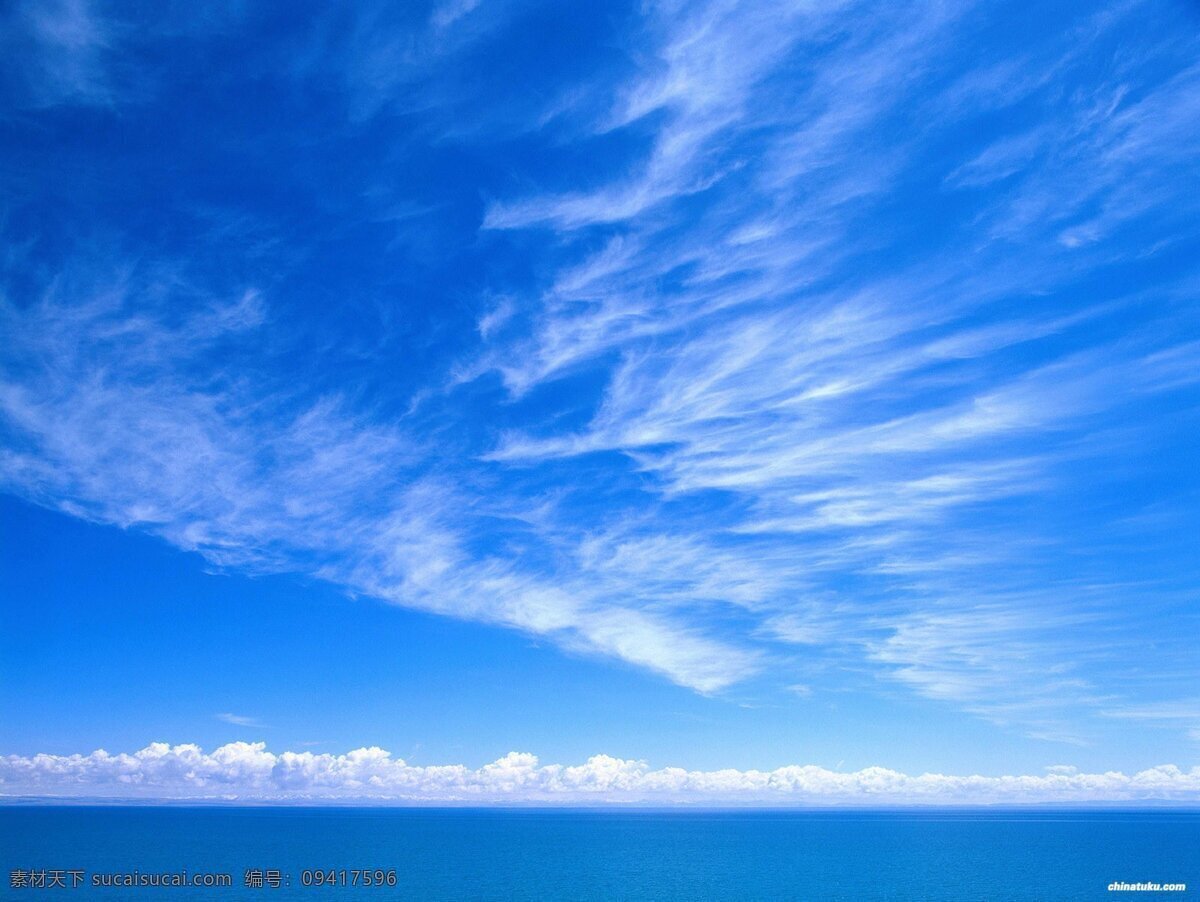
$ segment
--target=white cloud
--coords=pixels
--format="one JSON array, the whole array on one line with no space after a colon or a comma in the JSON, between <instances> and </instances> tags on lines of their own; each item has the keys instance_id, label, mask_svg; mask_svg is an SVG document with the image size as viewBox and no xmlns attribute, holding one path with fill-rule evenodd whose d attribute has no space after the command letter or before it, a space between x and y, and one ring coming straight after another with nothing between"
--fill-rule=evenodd
<instances>
[{"instance_id":1,"label":"white cloud","mask_svg":"<svg viewBox=\"0 0 1200 902\"><path fill-rule=\"evenodd\" d=\"M646 762L596 755L579 765L542 764L535 755L513 752L483 767L411 765L378 747L362 748L340 755L299 752L271 753L263 743L235 742L206 753L196 745L154 743L132 754L40 755L0 757L0 797L170 800L261 801L359 800L397 803L704 804L712 803L785 806L911 804L941 805L1166 801L1193 804L1200 800L1200 770L1164 765L1133 773L1078 773L1074 768L1056 767L1042 775L958 776L933 773L910 775L879 766L846 773L810 765L788 765L770 771L746 770L689 771L675 766L653 770Z\"/></svg>"},{"instance_id":2,"label":"white cloud","mask_svg":"<svg viewBox=\"0 0 1200 902\"><path fill-rule=\"evenodd\" d=\"M22 380L0 377L0 424L21 437L0 454L0 485L20 495L93 521L149 530L220 565L254 570L308 572L349 590L397 604L546 635L572 651L615 656L703 692L716 691L756 670L756 653L712 636L668 610L652 610L614 566L580 550L577 567L555 575L541 574L509 556L472 554L467 547L480 519L493 529L499 515L489 504L428 473L433 450L403 422L379 423L338 396L298 399L288 387L264 385L252 370L205 369L209 349L257 339L265 314L259 296L249 292L180 320L130 301L140 287L121 282L73 305L52 296L24 311L0 302L0 323L14 338L0 354L0 361L24 371ZM667 589L678 594L687 581L682 577Z\"/></svg>"},{"instance_id":3,"label":"white cloud","mask_svg":"<svg viewBox=\"0 0 1200 902\"><path fill-rule=\"evenodd\" d=\"M1047 773L1058 775L1071 776L1078 773L1078 768L1073 765L1050 765L1045 768Z\"/></svg>"},{"instance_id":4,"label":"white cloud","mask_svg":"<svg viewBox=\"0 0 1200 902\"><path fill-rule=\"evenodd\" d=\"M553 227L569 251L549 256L541 294L525 299L535 325L529 339L487 351L478 369L498 372L514 398L581 370L605 374L604 395L591 421L573 430L512 430L487 458L515 471L615 451L633 462L646 493L680 507L689 499L731 496L717 526L699 522L691 538L720 570L725 588L746 573L739 601L756 615L755 634L808 645L852 647L911 689L1059 741L1079 742L1050 709L1076 720L1099 701L1090 680L1099 662L1088 632L1121 612L1059 558L1050 566L1048 549L1101 541L1057 534L1020 510L1034 497L1052 506L1078 475L1065 472L1108 448L1094 426L1137 393L1167 390L1195 372L1195 349L1163 320L1128 326L1135 299L1048 295L1113 262L1113 251L1065 257L1056 237L1068 227L1092 241L1171 202L1156 174L1195 156L1196 141L1177 132L1194 114L1194 65L1163 79L1185 56L1170 44L1142 48L1098 83L1069 35L980 69L947 68L958 13L943 5L904 9L903 22L853 4L797 5L761 16L734 3L712 3L651 23L659 63L614 91L614 113L594 123L598 132L657 115L652 149L620 175L584 194L535 194L491 206L485 228ZM947 232L950 241L912 265L879 263L893 204L927 178L975 209ZM975 133L979 113L1021 99L1036 111L1019 129L946 156L945 138ZM669 573L679 549L641 533L649 573ZM1129 8L1082 25L1097 39L1118 29ZM606 223L606 241L570 241L596 223ZM1087 88L1067 95L1059 85L1074 81ZM935 157L948 168L924 173Z\"/></svg>"},{"instance_id":5,"label":"white cloud","mask_svg":"<svg viewBox=\"0 0 1200 902\"><path fill-rule=\"evenodd\" d=\"M113 59L115 28L95 11L94 4L85 0L44 0L44 2L19 2L12 4L0 20L0 29L6 34L0 41L0 48L7 52L9 67L16 61L20 69L17 79L24 89L24 102L32 106L47 106L63 103L105 105L114 102L118 93L113 86L110 68Z\"/></svg>"},{"instance_id":6,"label":"white cloud","mask_svg":"<svg viewBox=\"0 0 1200 902\"><path fill-rule=\"evenodd\" d=\"M260 727L264 726L258 719L253 717L231 713L219 713L213 716L217 719L226 723L238 726L251 727Z\"/></svg>"},{"instance_id":7,"label":"white cloud","mask_svg":"<svg viewBox=\"0 0 1200 902\"><path fill-rule=\"evenodd\" d=\"M480 5L481 0L450 0L436 6L429 20L434 27L439 29L448 27L473 11Z\"/></svg>"},{"instance_id":8,"label":"white cloud","mask_svg":"<svg viewBox=\"0 0 1200 902\"><path fill-rule=\"evenodd\" d=\"M1145 721L1200 721L1200 698L1192 697L1188 698L1129 704L1107 708L1101 712L1106 717Z\"/></svg>"}]
</instances>

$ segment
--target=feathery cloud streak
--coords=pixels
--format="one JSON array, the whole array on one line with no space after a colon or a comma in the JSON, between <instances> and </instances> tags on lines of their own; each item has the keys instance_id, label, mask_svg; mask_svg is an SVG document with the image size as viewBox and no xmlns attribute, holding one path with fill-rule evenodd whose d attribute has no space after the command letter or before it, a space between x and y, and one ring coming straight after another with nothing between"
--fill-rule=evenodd
<instances>
[{"instance_id":1,"label":"feathery cloud streak","mask_svg":"<svg viewBox=\"0 0 1200 902\"><path fill-rule=\"evenodd\" d=\"M1070 483L1063 467L1106 455L1104 433L1129 416L1127 405L1166 388L1157 360L1185 351L1192 316L1172 304L1170 285L1154 286L1173 323L1144 308L1146 296L1077 292L1078 281L1182 238L1167 221L1195 238L1195 207L1172 190L1198 146L1182 132L1196 122L1197 70L1188 64L1136 92L1131 83L1161 65L1156 53L1122 53L1119 75L1064 95L1062 85L1094 65L1087 53L1055 43L962 71L939 50L973 27L974 10L928 7L901 28L886 12L813 6L753 14L712 3L678 24L678 10L666 10L659 71L623 90L622 123L655 111L662 119L651 154L623 180L587 194L554 194L492 206L484 225L499 229L552 227L568 249L542 294L532 298L533 335L488 358L515 396L592 366L610 373L599 408L582 429L509 433L491 459L530 466L602 452L622 453L664 498L735 497L720 526L725 533L758 538L745 553L756 562L787 546L793 590L771 600L767 626L821 620L825 637L860 643L901 682L995 715L1045 705L1052 694L1087 708L1089 679L1078 665L1087 642L1062 644L1060 623L1087 637L1086 620L1112 616L1119 592L1107 599L1079 573L1065 587L1044 563L1034 581L1021 571L1064 540L1027 520L1030 496L1054 497ZM1103 47L1131 8L1083 19L1068 33ZM987 125L1001 114L1039 123L1014 135ZM1147 234L1105 244L1102 240L1135 221ZM1041 693L1035 673L1047 666L1064 676ZM909 216L927 223L933 240L910 233ZM590 231L601 224L611 236L596 250ZM861 635L871 623L892 633L882 640Z\"/></svg>"}]
</instances>

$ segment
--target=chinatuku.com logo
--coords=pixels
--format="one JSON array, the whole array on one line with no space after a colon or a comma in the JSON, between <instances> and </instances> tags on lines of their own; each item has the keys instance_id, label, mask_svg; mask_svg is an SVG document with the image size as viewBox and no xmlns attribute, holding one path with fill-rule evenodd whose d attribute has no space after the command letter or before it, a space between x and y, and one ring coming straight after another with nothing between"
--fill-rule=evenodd
<instances>
[{"instance_id":1,"label":"chinatuku.com logo","mask_svg":"<svg viewBox=\"0 0 1200 902\"><path fill-rule=\"evenodd\" d=\"M1181 892L1186 891L1187 885L1183 883L1168 883L1144 882L1131 883L1122 881L1114 881L1108 885L1107 889L1111 892L1121 891L1140 892Z\"/></svg>"}]
</instances>

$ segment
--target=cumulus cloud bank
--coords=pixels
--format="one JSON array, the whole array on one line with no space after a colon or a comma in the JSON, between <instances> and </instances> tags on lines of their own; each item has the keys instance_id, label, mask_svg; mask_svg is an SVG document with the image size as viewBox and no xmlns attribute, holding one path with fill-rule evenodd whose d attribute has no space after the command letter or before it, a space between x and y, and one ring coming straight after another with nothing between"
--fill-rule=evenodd
<instances>
[{"instance_id":1,"label":"cumulus cloud bank","mask_svg":"<svg viewBox=\"0 0 1200 902\"><path fill-rule=\"evenodd\" d=\"M20 797L159 800L268 801L356 800L398 804L443 803L654 804L711 803L795 806L834 804L918 804L1067 803L1165 801L1192 804L1200 802L1200 767L1158 766L1129 775L1121 772L1081 773L1072 767L1054 766L1041 775L963 776L930 773L910 775L882 767L870 767L854 772L839 772L812 765L789 765L769 771L745 770L690 771L675 766L652 770L647 762L596 755L579 765L542 764L534 754L513 752L476 770L462 765L416 766L375 746L337 755L294 752L271 753L263 743L233 742L206 753L198 745L155 742L134 753L111 754L101 749L86 755L10 755L0 759L0 798Z\"/></svg>"}]
</instances>

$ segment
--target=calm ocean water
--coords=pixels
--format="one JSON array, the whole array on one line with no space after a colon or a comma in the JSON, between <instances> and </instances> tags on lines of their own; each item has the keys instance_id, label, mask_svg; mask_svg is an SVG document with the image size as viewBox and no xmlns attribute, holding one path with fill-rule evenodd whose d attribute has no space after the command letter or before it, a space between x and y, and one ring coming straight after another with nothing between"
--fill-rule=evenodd
<instances>
[{"instance_id":1,"label":"calm ocean water","mask_svg":"<svg viewBox=\"0 0 1200 902\"><path fill-rule=\"evenodd\" d=\"M1200 899L1200 812L894 811L860 812L630 811L230 808L0 807L0 858L5 898L363 900L380 899L644 900L754 899L951 900ZM189 873L229 873L232 887L95 888L93 874L180 872ZM83 871L83 884L75 889L12 888L13 872ZM1111 881L1188 883L1186 893L1108 892ZM394 871L396 885L341 887L355 871ZM264 874L263 888L246 887L247 870Z\"/></svg>"}]
</instances>

